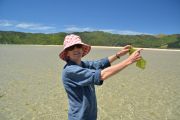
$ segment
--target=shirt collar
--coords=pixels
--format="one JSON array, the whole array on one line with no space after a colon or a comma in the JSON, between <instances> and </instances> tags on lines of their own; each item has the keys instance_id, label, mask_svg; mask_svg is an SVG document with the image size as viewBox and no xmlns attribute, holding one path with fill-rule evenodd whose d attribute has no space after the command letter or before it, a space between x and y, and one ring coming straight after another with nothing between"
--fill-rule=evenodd
<instances>
[{"instance_id":1,"label":"shirt collar","mask_svg":"<svg viewBox=\"0 0 180 120\"><path fill-rule=\"evenodd\" d=\"M76 65L84 67L82 66L84 66L84 62L82 60L80 65L79 65L75 62L71 60L68 60L67 63L67 65Z\"/></svg>"}]
</instances>

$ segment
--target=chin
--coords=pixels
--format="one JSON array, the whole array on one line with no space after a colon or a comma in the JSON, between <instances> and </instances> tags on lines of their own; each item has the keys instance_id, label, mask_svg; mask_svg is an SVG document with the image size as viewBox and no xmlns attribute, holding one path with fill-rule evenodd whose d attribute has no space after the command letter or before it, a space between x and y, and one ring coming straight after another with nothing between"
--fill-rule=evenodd
<instances>
[{"instance_id":1,"label":"chin","mask_svg":"<svg viewBox=\"0 0 180 120\"><path fill-rule=\"evenodd\" d=\"M81 57L76 57L78 58L73 58L74 61L81 61Z\"/></svg>"}]
</instances>

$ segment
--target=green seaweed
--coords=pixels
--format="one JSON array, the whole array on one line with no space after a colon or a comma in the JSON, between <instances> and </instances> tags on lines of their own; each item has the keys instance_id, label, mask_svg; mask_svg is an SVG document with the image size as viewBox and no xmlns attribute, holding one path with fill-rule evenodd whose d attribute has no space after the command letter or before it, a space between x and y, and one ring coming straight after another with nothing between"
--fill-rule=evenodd
<instances>
[{"instance_id":1,"label":"green seaweed","mask_svg":"<svg viewBox=\"0 0 180 120\"><path fill-rule=\"evenodd\" d=\"M136 66L142 69L145 69L146 64L146 60L144 60L141 56L141 59L136 62ZM132 47L129 49L129 55L131 55L134 51L135 53L136 49Z\"/></svg>"},{"instance_id":2,"label":"green seaweed","mask_svg":"<svg viewBox=\"0 0 180 120\"><path fill-rule=\"evenodd\" d=\"M132 47L130 47L129 51L129 55L130 55L137 50Z\"/></svg>"}]
</instances>

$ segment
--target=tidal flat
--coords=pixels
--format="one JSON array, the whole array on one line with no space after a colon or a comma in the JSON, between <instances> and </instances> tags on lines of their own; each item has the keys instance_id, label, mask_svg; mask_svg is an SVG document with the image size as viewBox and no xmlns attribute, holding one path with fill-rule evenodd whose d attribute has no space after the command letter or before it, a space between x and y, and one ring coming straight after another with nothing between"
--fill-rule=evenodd
<instances>
[{"instance_id":1,"label":"tidal flat","mask_svg":"<svg viewBox=\"0 0 180 120\"><path fill-rule=\"evenodd\" d=\"M68 108L68 99L61 80L61 72L65 64L66 63L59 59L58 53L62 50L62 46L14 45L0 45L0 120L67 120ZM180 51L158 50L143 49L142 56L147 62L146 68L143 70L138 68L133 64L105 81L102 86L96 86L97 99L98 105L98 120L180 120L180 55ZM120 48L96 47L92 47L91 52L82 60L96 60L115 54ZM114 64L122 61L128 57L128 54L115 62Z\"/></svg>"}]
</instances>

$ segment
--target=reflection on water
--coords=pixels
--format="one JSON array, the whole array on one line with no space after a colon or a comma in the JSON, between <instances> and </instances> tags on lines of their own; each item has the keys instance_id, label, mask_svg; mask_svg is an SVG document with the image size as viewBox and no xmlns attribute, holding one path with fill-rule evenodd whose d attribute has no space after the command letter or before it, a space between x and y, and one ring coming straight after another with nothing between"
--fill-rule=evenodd
<instances>
[{"instance_id":1,"label":"reflection on water","mask_svg":"<svg viewBox=\"0 0 180 120\"><path fill-rule=\"evenodd\" d=\"M58 58L58 54L61 49L61 46L46 46L24 45L0 45L0 119L5 120L60 120L58 119L66 120L68 108L67 97L60 79L61 77L61 70L65 63ZM180 118L180 61L179 63L180 56L180 52L176 51L153 51L143 50L143 56L147 62L147 68L144 70L139 69L134 64L112 77L105 81L103 85L99 87L96 87L98 104L98 119L101 120L179 120ZM93 60L108 56L115 53L118 49L113 48L93 48L89 55L84 58L84 60ZM121 61L128 56L125 56L118 61Z\"/></svg>"}]
</instances>

